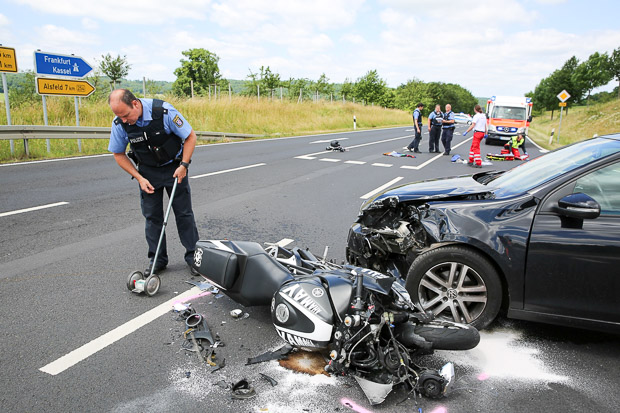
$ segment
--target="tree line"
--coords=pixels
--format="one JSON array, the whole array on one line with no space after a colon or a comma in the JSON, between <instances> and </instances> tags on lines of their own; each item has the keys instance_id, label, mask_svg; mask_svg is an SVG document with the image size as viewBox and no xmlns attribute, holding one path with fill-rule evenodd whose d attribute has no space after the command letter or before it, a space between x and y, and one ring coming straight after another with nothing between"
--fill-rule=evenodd
<instances>
[{"instance_id":1,"label":"tree line","mask_svg":"<svg viewBox=\"0 0 620 413\"><path fill-rule=\"evenodd\" d=\"M548 76L542 79L532 92L525 94L533 98L536 109L540 111L551 110L551 117L553 117L553 111L558 108L559 101L557 96L562 90L566 90L571 96L566 103L579 104L588 103L592 97L591 92L598 87L604 86L614 79L620 83L620 46L610 54L596 52L590 55L588 59L581 62L574 56L567 60L562 67L554 71ZM597 100L603 99L607 100L616 94L620 100L620 86L616 92L610 93L603 92L597 95Z\"/></svg>"},{"instance_id":2,"label":"tree line","mask_svg":"<svg viewBox=\"0 0 620 413\"><path fill-rule=\"evenodd\" d=\"M342 83L332 83L324 72L317 80L305 78L294 78L284 79L269 67L261 66L256 72L250 70L239 91L238 81L228 80L222 77L219 66L219 56L201 47L182 51L183 57L180 61L180 66L174 72L176 79L170 88L168 83L146 79L146 89L150 95L172 92L176 96L184 97L197 96L210 96L216 93L227 94L229 90L234 93L246 96L261 96L261 98L284 98L294 101L323 100L338 100L390 108L396 108L412 112L418 103L424 103L426 115L434 109L434 105L439 104L444 108L447 103L451 104L453 111L472 113L474 105L479 101L468 90L457 84L437 82L426 83L416 79L410 80L396 88L389 87L376 70L370 70L364 75L355 80L347 79ZM130 89L138 95L144 93L142 81L124 81L131 67L125 55L114 57L108 54L102 56L93 74L86 79L97 89L91 97L95 99L105 99L110 91L118 86ZM30 71L10 77L9 88L11 105L17 107L23 104L28 104L40 98L35 91L34 73Z\"/></svg>"}]
</instances>

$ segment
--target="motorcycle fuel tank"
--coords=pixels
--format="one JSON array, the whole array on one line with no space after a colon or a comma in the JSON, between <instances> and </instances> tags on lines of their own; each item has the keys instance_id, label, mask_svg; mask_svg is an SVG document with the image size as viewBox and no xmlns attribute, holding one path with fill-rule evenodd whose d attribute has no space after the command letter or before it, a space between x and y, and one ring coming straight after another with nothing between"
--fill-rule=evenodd
<instances>
[{"instance_id":1,"label":"motorcycle fuel tank","mask_svg":"<svg viewBox=\"0 0 620 413\"><path fill-rule=\"evenodd\" d=\"M309 349L319 349L327 347L331 339L333 330L333 313L328 291L324 287L317 276L289 281L283 284L275 294L272 300L271 309L272 321L278 333L282 339L294 346Z\"/></svg>"}]
</instances>

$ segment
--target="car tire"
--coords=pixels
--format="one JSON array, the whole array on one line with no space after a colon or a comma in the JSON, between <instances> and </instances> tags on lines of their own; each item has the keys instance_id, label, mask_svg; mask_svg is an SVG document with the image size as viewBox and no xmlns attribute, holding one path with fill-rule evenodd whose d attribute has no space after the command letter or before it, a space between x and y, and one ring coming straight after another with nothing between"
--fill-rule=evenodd
<instances>
[{"instance_id":1,"label":"car tire","mask_svg":"<svg viewBox=\"0 0 620 413\"><path fill-rule=\"evenodd\" d=\"M489 325L494 319L498 313L501 305L502 297L501 281L497 272L489 260L479 253L468 248L452 245L428 250L417 257L412 264L408 272L406 283L406 287L413 301L426 311L432 311L437 318L465 324L469 324L480 330ZM450 281L450 273L454 274Z\"/></svg>"},{"instance_id":2,"label":"car tire","mask_svg":"<svg viewBox=\"0 0 620 413\"><path fill-rule=\"evenodd\" d=\"M472 124L472 121L467 121L467 124L470 125Z\"/></svg>"}]
</instances>

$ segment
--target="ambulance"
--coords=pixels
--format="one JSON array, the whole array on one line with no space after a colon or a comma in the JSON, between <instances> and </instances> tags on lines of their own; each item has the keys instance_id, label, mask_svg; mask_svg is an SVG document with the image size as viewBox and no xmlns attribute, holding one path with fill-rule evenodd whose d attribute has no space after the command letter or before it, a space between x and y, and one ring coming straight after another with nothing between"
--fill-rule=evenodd
<instances>
[{"instance_id":1,"label":"ambulance","mask_svg":"<svg viewBox=\"0 0 620 413\"><path fill-rule=\"evenodd\" d=\"M532 119L532 108L533 104L530 97L492 96L487 102L486 111L488 130L487 144L495 143L499 144L503 144L510 140L512 136L520 134L526 136L528 132L528 128Z\"/></svg>"}]
</instances>

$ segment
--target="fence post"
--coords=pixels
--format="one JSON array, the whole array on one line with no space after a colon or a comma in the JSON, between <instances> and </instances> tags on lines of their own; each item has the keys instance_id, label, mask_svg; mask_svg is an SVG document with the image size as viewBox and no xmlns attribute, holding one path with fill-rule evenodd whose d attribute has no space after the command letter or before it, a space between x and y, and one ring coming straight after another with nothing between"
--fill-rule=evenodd
<instances>
[{"instance_id":1,"label":"fence post","mask_svg":"<svg viewBox=\"0 0 620 413\"><path fill-rule=\"evenodd\" d=\"M258 102L260 102L260 85L257 84L257 92Z\"/></svg>"},{"instance_id":2,"label":"fence post","mask_svg":"<svg viewBox=\"0 0 620 413\"><path fill-rule=\"evenodd\" d=\"M146 87L145 78L143 75L143 91L144 97L146 100L147 95L146 97Z\"/></svg>"},{"instance_id":3,"label":"fence post","mask_svg":"<svg viewBox=\"0 0 620 413\"><path fill-rule=\"evenodd\" d=\"M231 102L232 98L231 91L231 87L230 82L228 86L229 94L229 99Z\"/></svg>"},{"instance_id":4,"label":"fence post","mask_svg":"<svg viewBox=\"0 0 620 413\"><path fill-rule=\"evenodd\" d=\"M193 80L190 80L191 96L192 100L194 97L194 93Z\"/></svg>"}]
</instances>

